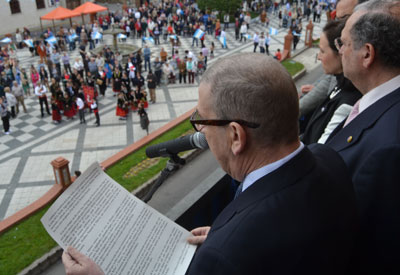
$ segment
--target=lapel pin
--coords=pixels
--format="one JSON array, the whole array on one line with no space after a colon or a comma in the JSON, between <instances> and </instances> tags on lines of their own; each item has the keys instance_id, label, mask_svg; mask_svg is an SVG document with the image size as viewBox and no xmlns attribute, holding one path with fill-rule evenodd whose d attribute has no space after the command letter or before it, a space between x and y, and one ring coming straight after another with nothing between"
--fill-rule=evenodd
<instances>
[{"instance_id":1,"label":"lapel pin","mask_svg":"<svg viewBox=\"0 0 400 275\"><path fill-rule=\"evenodd\" d=\"M347 139L347 142L350 143L352 141L353 137L351 136L350 135Z\"/></svg>"}]
</instances>

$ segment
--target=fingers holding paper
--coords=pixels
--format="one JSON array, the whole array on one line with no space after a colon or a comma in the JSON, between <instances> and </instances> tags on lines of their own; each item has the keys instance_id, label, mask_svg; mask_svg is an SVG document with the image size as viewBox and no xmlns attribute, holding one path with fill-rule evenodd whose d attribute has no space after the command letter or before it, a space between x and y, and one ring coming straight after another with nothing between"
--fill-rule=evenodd
<instances>
[{"instance_id":1,"label":"fingers holding paper","mask_svg":"<svg viewBox=\"0 0 400 275\"><path fill-rule=\"evenodd\" d=\"M191 232L193 236L191 236L188 238L188 242L191 244L196 245L201 245L206 239L210 230L210 227L208 226L204 226L206 227L199 227L192 230Z\"/></svg>"},{"instance_id":2,"label":"fingers holding paper","mask_svg":"<svg viewBox=\"0 0 400 275\"><path fill-rule=\"evenodd\" d=\"M72 247L67 247L67 250L62 254L62 259L65 269L67 275L104 275L104 273L98 265L91 259L74 248Z\"/></svg>"}]
</instances>

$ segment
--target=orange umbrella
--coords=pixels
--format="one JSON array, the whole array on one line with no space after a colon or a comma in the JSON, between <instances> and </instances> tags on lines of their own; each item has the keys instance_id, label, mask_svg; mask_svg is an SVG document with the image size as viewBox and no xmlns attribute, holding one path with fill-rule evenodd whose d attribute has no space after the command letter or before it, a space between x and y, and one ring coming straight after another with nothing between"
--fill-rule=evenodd
<instances>
[{"instance_id":1,"label":"orange umbrella","mask_svg":"<svg viewBox=\"0 0 400 275\"><path fill-rule=\"evenodd\" d=\"M75 17L80 15L80 13L73 11L70 10L63 7L59 7L57 8L45 15L40 18L43 20L62 20L68 18Z\"/></svg>"},{"instance_id":2,"label":"orange umbrella","mask_svg":"<svg viewBox=\"0 0 400 275\"><path fill-rule=\"evenodd\" d=\"M88 14L100 12L108 10L108 8L95 4L91 2L86 2L73 10L74 12L78 12L80 14Z\"/></svg>"},{"instance_id":3,"label":"orange umbrella","mask_svg":"<svg viewBox=\"0 0 400 275\"><path fill-rule=\"evenodd\" d=\"M83 15L86 14L91 14L108 10L108 8L95 4L91 2L87 2L79 6L72 11L77 12L82 15L82 20L84 25L84 19Z\"/></svg>"},{"instance_id":4,"label":"orange umbrella","mask_svg":"<svg viewBox=\"0 0 400 275\"><path fill-rule=\"evenodd\" d=\"M72 11L63 7L59 7L39 18L41 23L41 20L52 20L53 22L53 26L55 29L54 20L61 20L69 18L71 26L72 26L72 24L71 17L75 17L80 15L80 13Z\"/></svg>"}]
</instances>

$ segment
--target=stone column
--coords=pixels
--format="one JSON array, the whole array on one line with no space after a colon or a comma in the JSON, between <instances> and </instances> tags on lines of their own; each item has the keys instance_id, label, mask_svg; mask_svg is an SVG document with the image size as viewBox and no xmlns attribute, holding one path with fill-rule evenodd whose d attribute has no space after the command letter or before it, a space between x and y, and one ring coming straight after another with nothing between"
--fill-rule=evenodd
<instances>
[{"instance_id":1,"label":"stone column","mask_svg":"<svg viewBox=\"0 0 400 275\"><path fill-rule=\"evenodd\" d=\"M314 24L313 26L312 20L310 20L308 25L306 27L305 42L305 46L310 47L312 47L312 42L314 41L312 41L313 30Z\"/></svg>"},{"instance_id":2,"label":"stone column","mask_svg":"<svg viewBox=\"0 0 400 275\"><path fill-rule=\"evenodd\" d=\"M283 60L291 57L291 50L293 41L293 37L291 29L289 29L288 33L284 38L284 48L282 61ZM287 52L287 54L285 57L284 53Z\"/></svg>"}]
</instances>

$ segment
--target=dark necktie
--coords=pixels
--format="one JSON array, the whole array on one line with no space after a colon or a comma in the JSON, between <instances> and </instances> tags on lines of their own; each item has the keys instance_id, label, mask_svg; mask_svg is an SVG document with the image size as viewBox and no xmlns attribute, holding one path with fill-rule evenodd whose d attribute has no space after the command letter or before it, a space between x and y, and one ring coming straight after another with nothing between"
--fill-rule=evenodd
<instances>
[{"instance_id":1,"label":"dark necktie","mask_svg":"<svg viewBox=\"0 0 400 275\"><path fill-rule=\"evenodd\" d=\"M234 199L236 199L242 192L243 186L243 182L241 182L237 189L235 193Z\"/></svg>"}]
</instances>

